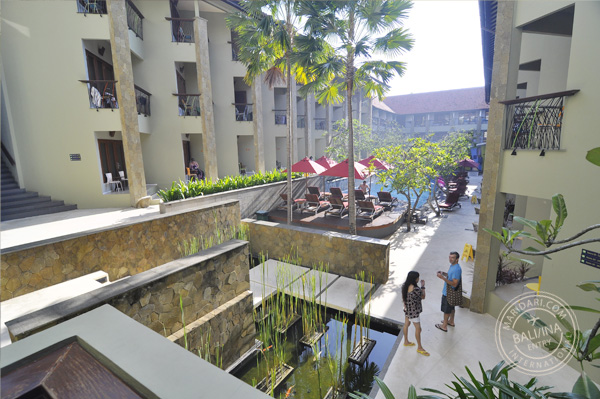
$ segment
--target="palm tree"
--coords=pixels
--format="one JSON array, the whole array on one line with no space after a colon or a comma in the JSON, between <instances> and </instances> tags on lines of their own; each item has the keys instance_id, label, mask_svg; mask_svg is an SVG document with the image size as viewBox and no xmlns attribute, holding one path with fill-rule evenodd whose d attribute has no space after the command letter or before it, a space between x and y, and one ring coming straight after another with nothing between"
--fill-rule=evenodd
<instances>
[{"instance_id":1,"label":"palm tree","mask_svg":"<svg viewBox=\"0 0 600 399\"><path fill-rule=\"evenodd\" d=\"M413 3L408 0L333 0L335 1L303 2L300 13L306 17L305 34L324 38L336 44L337 51L323 62L313 66L311 70L319 79L306 85L302 90L316 92L319 103L334 103L343 101L341 93L345 90L349 122L348 146L349 172L348 182L350 234L356 234L356 217L354 189L354 130L352 120L352 96L358 89L370 98L377 96L381 100L390 87L389 84L395 73L402 77L405 69L404 63L397 61L371 60L372 54L377 54L396 57L412 48L413 40L407 30L400 27Z\"/></svg>"},{"instance_id":2,"label":"palm tree","mask_svg":"<svg viewBox=\"0 0 600 399\"><path fill-rule=\"evenodd\" d=\"M286 103L287 141L287 194L288 198L287 215L287 224L292 222L292 197L291 167L293 160L292 156L294 147L293 128L295 121L295 116L292 110L293 99L292 84L292 75L300 83L307 83L312 78L308 75L306 66L299 67L294 56L297 52L296 40L304 44L304 52L308 47L310 54L303 53L303 60L319 60L319 48L323 49L327 47L324 43L317 44L321 39L304 37L299 34L296 27L300 25L300 19L297 12L301 1L295 0L249 0L240 3L245 11L229 15L226 19L228 27L237 32L238 58L247 68L245 79L248 84L252 83L254 79L264 73L264 81L271 88L280 82L285 82L287 89ZM305 44L310 42L310 48Z\"/></svg>"}]
</instances>

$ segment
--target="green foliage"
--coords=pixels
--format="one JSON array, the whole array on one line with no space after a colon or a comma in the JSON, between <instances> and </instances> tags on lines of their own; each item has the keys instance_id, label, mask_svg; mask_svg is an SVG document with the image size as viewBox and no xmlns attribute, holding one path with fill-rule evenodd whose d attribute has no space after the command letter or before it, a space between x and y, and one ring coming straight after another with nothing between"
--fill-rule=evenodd
<instances>
[{"instance_id":1,"label":"green foliage","mask_svg":"<svg viewBox=\"0 0 600 399\"><path fill-rule=\"evenodd\" d=\"M586 156L586 159L590 162L598 166L600 166L600 146L589 151L588 152Z\"/></svg>"},{"instance_id":2,"label":"green foliage","mask_svg":"<svg viewBox=\"0 0 600 399\"><path fill-rule=\"evenodd\" d=\"M199 252L200 251L233 239L248 240L248 229L247 225L241 224L239 226L235 226L227 229L222 230L217 226L212 234L207 237L193 237L188 240L183 240L177 247L182 258Z\"/></svg>"},{"instance_id":3,"label":"green foliage","mask_svg":"<svg viewBox=\"0 0 600 399\"><path fill-rule=\"evenodd\" d=\"M278 182L286 180L288 174L276 170L265 172L259 172L251 176L229 176L213 182L206 180L193 180L186 183L181 181L172 183L171 189L163 190L159 190L157 194L165 202L167 202L206 195L233 190L265 184ZM292 178L298 178L302 177L302 173L292 173Z\"/></svg>"},{"instance_id":4,"label":"green foliage","mask_svg":"<svg viewBox=\"0 0 600 399\"><path fill-rule=\"evenodd\" d=\"M329 135L330 139L325 150L326 155L337 162L340 162L348 158L348 149L349 129L346 125L347 121L343 119L334 123L333 132ZM370 127L359 123L357 119L353 120L354 138L354 151L355 159L360 159L360 153L371 153L375 147L376 142L373 137Z\"/></svg>"}]
</instances>

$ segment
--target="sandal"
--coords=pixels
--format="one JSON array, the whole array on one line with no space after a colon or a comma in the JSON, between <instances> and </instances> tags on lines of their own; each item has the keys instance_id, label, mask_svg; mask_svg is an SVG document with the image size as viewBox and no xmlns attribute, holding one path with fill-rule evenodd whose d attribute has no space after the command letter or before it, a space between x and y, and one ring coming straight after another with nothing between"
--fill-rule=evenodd
<instances>
[{"instance_id":1,"label":"sandal","mask_svg":"<svg viewBox=\"0 0 600 399\"><path fill-rule=\"evenodd\" d=\"M408 342L403 344L405 345L403 346L410 347L415 346L415 343L413 342Z\"/></svg>"},{"instance_id":2,"label":"sandal","mask_svg":"<svg viewBox=\"0 0 600 399\"><path fill-rule=\"evenodd\" d=\"M455 327L455 324L453 324L447 323L448 326ZM440 322L443 323L443 322L444 321Z\"/></svg>"},{"instance_id":3,"label":"sandal","mask_svg":"<svg viewBox=\"0 0 600 399\"><path fill-rule=\"evenodd\" d=\"M435 324L435 327L444 332L447 332L447 330L442 328L442 324Z\"/></svg>"},{"instance_id":4,"label":"sandal","mask_svg":"<svg viewBox=\"0 0 600 399\"><path fill-rule=\"evenodd\" d=\"M418 353L422 355L428 357L426 356L430 356L430 355L427 351L423 350L417 350L417 354Z\"/></svg>"}]
</instances>

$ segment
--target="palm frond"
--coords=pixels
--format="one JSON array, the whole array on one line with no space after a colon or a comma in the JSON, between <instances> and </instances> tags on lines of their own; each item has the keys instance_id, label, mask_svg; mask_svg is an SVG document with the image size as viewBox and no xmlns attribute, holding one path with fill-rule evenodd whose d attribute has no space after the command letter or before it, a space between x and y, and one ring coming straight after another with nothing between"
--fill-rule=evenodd
<instances>
[{"instance_id":1,"label":"palm frond","mask_svg":"<svg viewBox=\"0 0 600 399\"><path fill-rule=\"evenodd\" d=\"M284 84L286 83L284 71L276 66L270 68L265 72L264 83L270 88L272 88L279 84Z\"/></svg>"},{"instance_id":2,"label":"palm frond","mask_svg":"<svg viewBox=\"0 0 600 399\"><path fill-rule=\"evenodd\" d=\"M402 28L398 28L388 32L386 35L376 38L374 41L373 51L377 53L383 53L390 56L398 56L407 51L411 50L414 44L414 40L407 30Z\"/></svg>"}]
</instances>

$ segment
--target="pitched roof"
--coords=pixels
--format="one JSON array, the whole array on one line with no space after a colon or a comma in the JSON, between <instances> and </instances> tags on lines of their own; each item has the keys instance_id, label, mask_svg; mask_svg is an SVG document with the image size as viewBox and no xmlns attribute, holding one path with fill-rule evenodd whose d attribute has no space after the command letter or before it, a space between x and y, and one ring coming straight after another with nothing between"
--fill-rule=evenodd
<instances>
[{"instance_id":1,"label":"pitched roof","mask_svg":"<svg viewBox=\"0 0 600 399\"><path fill-rule=\"evenodd\" d=\"M383 102L379 101L377 98L373 98L372 101L372 106L379 109L389 112L394 113L394 111L387 105Z\"/></svg>"},{"instance_id":2,"label":"pitched roof","mask_svg":"<svg viewBox=\"0 0 600 399\"><path fill-rule=\"evenodd\" d=\"M412 94L387 97L384 101L394 112L400 115L450 111L462 111L480 109L488 109L489 105L485 101L485 91L484 87L471 88Z\"/></svg>"}]
</instances>

